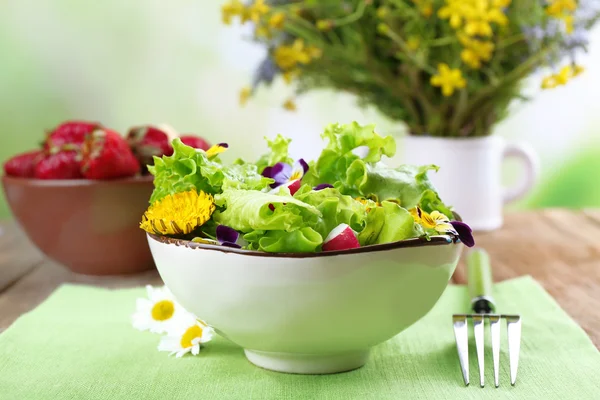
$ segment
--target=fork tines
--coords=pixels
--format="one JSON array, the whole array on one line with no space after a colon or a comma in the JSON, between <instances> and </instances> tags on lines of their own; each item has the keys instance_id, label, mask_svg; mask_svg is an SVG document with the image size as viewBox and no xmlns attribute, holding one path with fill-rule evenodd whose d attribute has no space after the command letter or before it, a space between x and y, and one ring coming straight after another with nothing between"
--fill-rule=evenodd
<instances>
[{"instance_id":1,"label":"fork tines","mask_svg":"<svg viewBox=\"0 0 600 400\"><path fill-rule=\"evenodd\" d=\"M503 318L507 323L507 334L511 385L515 386L519 358L521 335L521 317L517 315L493 314L455 314L453 317L453 324L459 359L465 385L469 385L468 329L467 319L471 319L473 324L477 357L479 369L480 386L484 388L484 330L485 320L489 321L491 337L493 361L494 379L495 387L499 386L500 331L500 323Z\"/></svg>"}]
</instances>

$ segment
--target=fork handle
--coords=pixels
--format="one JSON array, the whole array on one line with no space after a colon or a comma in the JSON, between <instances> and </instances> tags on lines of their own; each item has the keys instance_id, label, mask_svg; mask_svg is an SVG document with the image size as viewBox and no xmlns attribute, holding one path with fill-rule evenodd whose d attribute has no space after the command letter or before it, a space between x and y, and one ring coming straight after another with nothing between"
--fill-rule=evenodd
<instances>
[{"instance_id":1,"label":"fork handle","mask_svg":"<svg viewBox=\"0 0 600 400\"><path fill-rule=\"evenodd\" d=\"M490 259L488 254L484 249L476 248L470 251L466 257L469 294L471 298L471 305L475 313L482 314L486 314L494 312L496 308L492 293L493 280L492 275Z\"/></svg>"}]
</instances>

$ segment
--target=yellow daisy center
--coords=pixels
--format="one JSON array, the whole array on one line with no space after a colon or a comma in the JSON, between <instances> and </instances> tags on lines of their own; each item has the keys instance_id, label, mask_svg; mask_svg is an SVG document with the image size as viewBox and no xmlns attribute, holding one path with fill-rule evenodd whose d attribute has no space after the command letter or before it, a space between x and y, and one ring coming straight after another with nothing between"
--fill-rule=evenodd
<instances>
[{"instance_id":1,"label":"yellow daisy center","mask_svg":"<svg viewBox=\"0 0 600 400\"><path fill-rule=\"evenodd\" d=\"M203 329L199 326L198 325L194 325L194 326L189 327L182 336L181 339L180 343L182 348L188 348L193 346L192 341L196 338L201 338L203 333Z\"/></svg>"},{"instance_id":2,"label":"yellow daisy center","mask_svg":"<svg viewBox=\"0 0 600 400\"><path fill-rule=\"evenodd\" d=\"M173 315L175 310L174 303L170 300L163 300L156 303L153 307L151 311L152 318L157 321L164 321L170 319Z\"/></svg>"},{"instance_id":3,"label":"yellow daisy center","mask_svg":"<svg viewBox=\"0 0 600 400\"><path fill-rule=\"evenodd\" d=\"M151 205L144 215L140 228L151 233L166 235L175 235L188 234L209 220L215 209L214 200L212 196L203 192L191 191L170 195L159 201Z\"/></svg>"}]
</instances>

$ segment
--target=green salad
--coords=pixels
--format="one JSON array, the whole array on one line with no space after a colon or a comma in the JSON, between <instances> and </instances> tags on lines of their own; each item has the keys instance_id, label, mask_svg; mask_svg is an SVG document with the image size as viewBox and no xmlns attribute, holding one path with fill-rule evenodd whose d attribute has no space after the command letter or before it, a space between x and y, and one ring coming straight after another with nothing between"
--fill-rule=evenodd
<instances>
[{"instance_id":1,"label":"green salad","mask_svg":"<svg viewBox=\"0 0 600 400\"><path fill-rule=\"evenodd\" d=\"M197 242L266 252L287 253L333 251L419 238L427 240L432 236L445 235L451 240L461 241L468 246L474 245L471 229L464 223L457 221L450 207L443 202L427 176L428 172L437 170L436 165L389 167L382 162L382 156L392 157L397 145L392 137L382 137L375 132L373 125L362 126L355 122L347 125L333 124L326 127L322 135L325 145L318 159L310 161L291 159L287 151L291 140L280 135L267 142L270 151L253 163L240 159L231 164L224 164L218 155L229 147L224 142L205 151L186 146L178 138L173 141L173 156L154 157L154 165L148 168L154 176L154 189L148 209L142 219L141 228L152 234L190 240Z\"/></svg>"}]
</instances>

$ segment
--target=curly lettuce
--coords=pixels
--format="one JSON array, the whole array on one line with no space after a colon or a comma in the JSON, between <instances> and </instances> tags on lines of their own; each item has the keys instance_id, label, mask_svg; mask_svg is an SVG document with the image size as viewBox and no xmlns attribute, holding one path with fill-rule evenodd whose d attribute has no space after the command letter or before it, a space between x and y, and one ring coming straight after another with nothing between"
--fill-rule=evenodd
<instances>
[{"instance_id":1,"label":"curly lettuce","mask_svg":"<svg viewBox=\"0 0 600 400\"><path fill-rule=\"evenodd\" d=\"M262 192L254 190L229 189L215 196L216 204L224 209L224 211L215 213L214 218L216 222L230 227L238 231L246 233L255 230L271 230L292 231L305 227L305 219L321 217L320 211L315 207L287 195L282 195Z\"/></svg>"},{"instance_id":2,"label":"curly lettuce","mask_svg":"<svg viewBox=\"0 0 600 400\"><path fill-rule=\"evenodd\" d=\"M273 140L265 139L270 150L270 152L262 156L255 164L257 168L258 172L262 173L263 170L268 166L272 166L279 162L283 162L288 164L292 164L293 160L288 155L289 150L289 146L291 139L284 138L283 136L279 134Z\"/></svg>"},{"instance_id":3,"label":"curly lettuce","mask_svg":"<svg viewBox=\"0 0 600 400\"><path fill-rule=\"evenodd\" d=\"M203 191L210 194L220 194L224 188L233 188L251 190L261 190L267 188L274 181L259 175L257 166L250 164L235 164L228 166L223 165L218 157L209 159L205 151L198 150L184 144L180 139L176 138L172 143L174 151L173 156L154 157L154 166L149 166L149 171L154 177L154 190L149 203L153 203L169 195L192 190Z\"/></svg>"}]
</instances>

